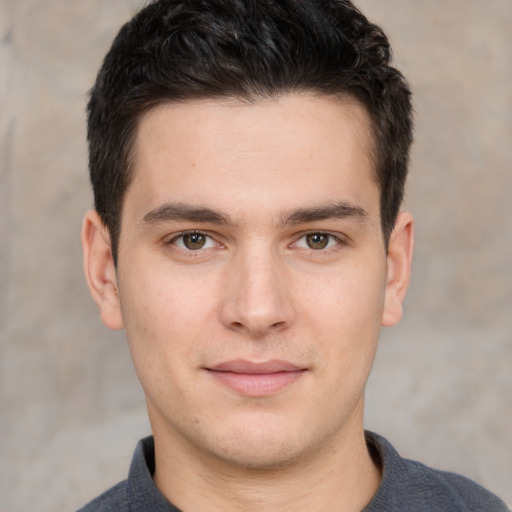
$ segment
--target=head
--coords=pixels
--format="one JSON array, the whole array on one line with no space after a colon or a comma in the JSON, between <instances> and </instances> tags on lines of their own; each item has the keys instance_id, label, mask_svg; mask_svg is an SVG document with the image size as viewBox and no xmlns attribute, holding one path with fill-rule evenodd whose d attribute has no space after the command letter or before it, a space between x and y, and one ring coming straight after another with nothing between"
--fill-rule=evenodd
<instances>
[{"instance_id":1,"label":"head","mask_svg":"<svg viewBox=\"0 0 512 512\"><path fill-rule=\"evenodd\" d=\"M213 461L237 468L270 469L334 453L347 460L358 455L331 448L349 438L361 440L364 390L376 350L380 327L396 324L408 283L412 245L412 219L405 213L399 214L411 135L409 92L401 75L390 66L387 38L346 0L271 0L169 0L151 4L123 27L102 67L88 107L91 168L97 211L87 214L83 232L86 275L106 326L125 329L136 371L144 389L157 448L157 471L171 461L161 446L173 445L173 456L205 464Z\"/></svg>"},{"instance_id":2,"label":"head","mask_svg":"<svg viewBox=\"0 0 512 512\"><path fill-rule=\"evenodd\" d=\"M372 154L375 179L379 187L381 224L385 241L389 239L402 201L407 172L409 150L412 139L410 92L402 74L390 65L391 52L387 38L379 27L370 23L349 0L316 1L312 0L162 0L150 4L121 29L104 61L91 93L88 110L89 165L96 209L110 234L113 257L116 262L124 196L133 178L133 147L140 119L144 114L160 104L196 99L235 98L252 102L289 93L305 92L357 101L368 113L372 134Z\"/></svg>"}]
</instances>

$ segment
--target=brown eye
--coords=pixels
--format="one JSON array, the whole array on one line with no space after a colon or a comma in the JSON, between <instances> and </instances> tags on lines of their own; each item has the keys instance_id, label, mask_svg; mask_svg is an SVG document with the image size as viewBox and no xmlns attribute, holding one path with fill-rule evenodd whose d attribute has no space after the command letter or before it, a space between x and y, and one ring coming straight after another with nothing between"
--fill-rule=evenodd
<instances>
[{"instance_id":1,"label":"brown eye","mask_svg":"<svg viewBox=\"0 0 512 512\"><path fill-rule=\"evenodd\" d=\"M329 243L329 235L322 233L313 233L306 236L306 241L307 245L310 249L319 250L326 248Z\"/></svg>"},{"instance_id":2,"label":"brown eye","mask_svg":"<svg viewBox=\"0 0 512 512\"><path fill-rule=\"evenodd\" d=\"M207 238L206 236L200 233L190 233L182 235L183 244L187 249L192 250L197 250L201 249L205 246Z\"/></svg>"},{"instance_id":3,"label":"brown eye","mask_svg":"<svg viewBox=\"0 0 512 512\"><path fill-rule=\"evenodd\" d=\"M188 231L177 235L167 242L170 246L174 246L182 251L190 253L195 252L201 252L222 247L222 245L217 243L213 237L206 233L199 231Z\"/></svg>"}]
</instances>

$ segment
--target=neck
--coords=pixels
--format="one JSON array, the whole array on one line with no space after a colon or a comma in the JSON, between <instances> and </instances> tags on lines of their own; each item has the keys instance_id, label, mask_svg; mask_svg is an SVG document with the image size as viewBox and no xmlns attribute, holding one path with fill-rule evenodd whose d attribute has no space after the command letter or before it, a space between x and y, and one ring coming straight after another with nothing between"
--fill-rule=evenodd
<instances>
[{"instance_id":1,"label":"neck","mask_svg":"<svg viewBox=\"0 0 512 512\"><path fill-rule=\"evenodd\" d=\"M169 438L154 428L156 468L154 480L161 493L179 509L196 512L226 512L244 510L250 512L310 510L326 512L342 510L358 512L368 504L378 488L381 478L380 472L367 450L362 426L358 430L352 429L330 443L328 449L317 451L283 467L262 469L244 468L214 459L205 460L204 456L199 457L190 451L177 449L180 445L174 438L169 444Z\"/></svg>"}]
</instances>

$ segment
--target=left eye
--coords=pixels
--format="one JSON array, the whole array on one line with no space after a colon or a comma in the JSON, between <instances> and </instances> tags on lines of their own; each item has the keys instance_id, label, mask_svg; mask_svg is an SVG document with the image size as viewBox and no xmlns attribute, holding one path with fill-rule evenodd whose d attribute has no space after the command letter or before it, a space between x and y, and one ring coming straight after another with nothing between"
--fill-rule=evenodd
<instances>
[{"instance_id":1,"label":"left eye","mask_svg":"<svg viewBox=\"0 0 512 512\"><path fill-rule=\"evenodd\" d=\"M213 239L209 236L203 233L197 232L192 232L190 233L184 233L178 236L171 241L172 244L184 250L193 251L215 247L217 245Z\"/></svg>"},{"instance_id":2,"label":"left eye","mask_svg":"<svg viewBox=\"0 0 512 512\"><path fill-rule=\"evenodd\" d=\"M339 243L339 239L333 235L325 233L319 232L310 233L301 237L295 244L298 247L310 249L315 250L321 250L331 248Z\"/></svg>"}]
</instances>

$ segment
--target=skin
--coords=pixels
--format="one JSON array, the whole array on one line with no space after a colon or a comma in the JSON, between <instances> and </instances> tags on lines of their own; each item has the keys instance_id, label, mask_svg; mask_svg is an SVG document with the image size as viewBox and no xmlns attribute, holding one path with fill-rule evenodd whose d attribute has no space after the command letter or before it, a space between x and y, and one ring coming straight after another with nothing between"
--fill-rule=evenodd
<instances>
[{"instance_id":1,"label":"skin","mask_svg":"<svg viewBox=\"0 0 512 512\"><path fill-rule=\"evenodd\" d=\"M142 117L136 140L133 181L126 192L122 214L118 267L114 269L108 233L95 211L87 213L82 234L86 277L104 323L112 329L125 329L136 371L144 389L155 441L156 471L154 481L165 496L182 510L361 510L376 492L381 475L366 449L363 431L364 388L374 359L381 325L392 326L400 320L409 277L413 241L411 215L401 212L386 250L379 215L379 191L373 172L370 130L363 108L353 102L304 94L292 94L250 103L236 100L199 100L159 106ZM216 369L234 361L263 365L268 375L254 377ZM274 376L265 363L291 364L295 371Z\"/></svg>"}]
</instances>

